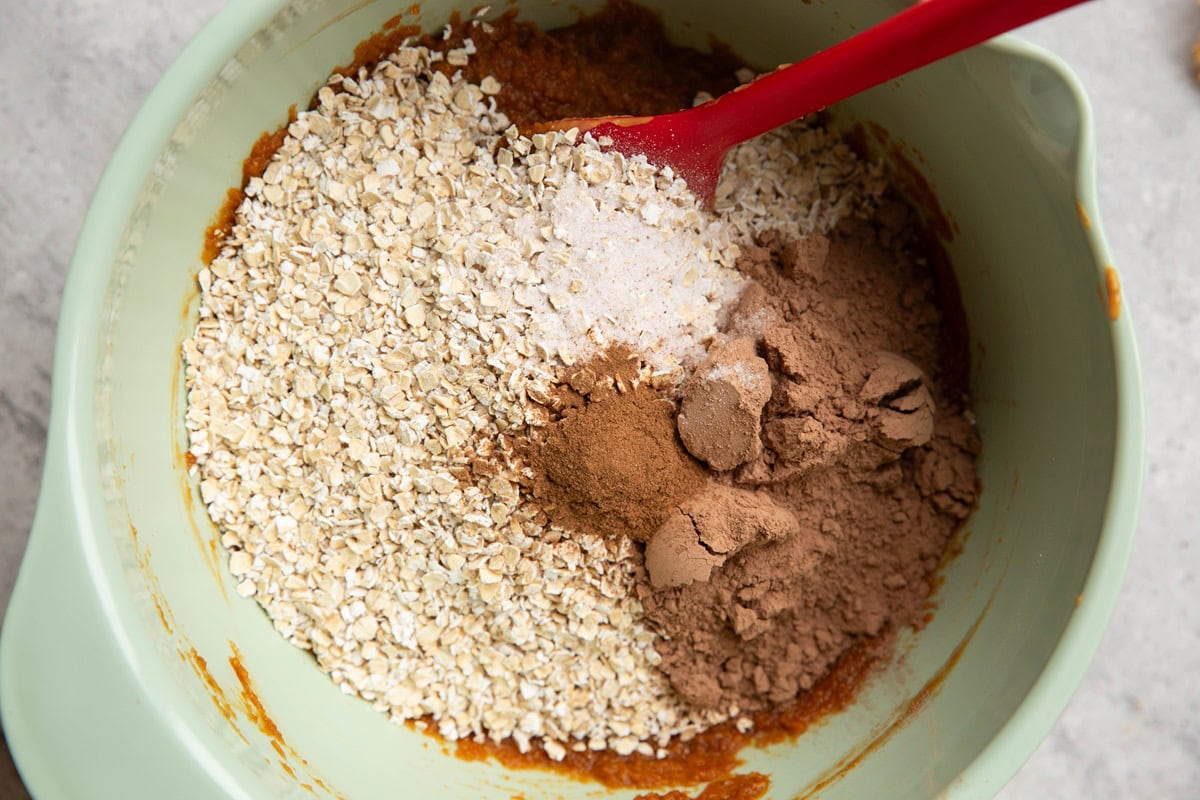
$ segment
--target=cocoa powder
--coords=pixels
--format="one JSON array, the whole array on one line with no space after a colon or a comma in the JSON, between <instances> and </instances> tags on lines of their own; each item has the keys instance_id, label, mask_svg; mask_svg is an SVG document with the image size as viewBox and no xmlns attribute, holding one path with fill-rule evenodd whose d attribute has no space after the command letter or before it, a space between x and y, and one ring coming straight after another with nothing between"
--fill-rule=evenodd
<instances>
[{"instance_id":1,"label":"cocoa powder","mask_svg":"<svg viewBox=\"0 0 1200 800\"><path fill-rule=\"evenodd\" d=\"M814 685L843 653L864 640L881 639L902 625L923 625L932 574L953 532L973 507L977 492L974 463L979 443L968 417L965 388L956 382L967 341L944 327L934 276L914 245L915 222L906 206L892 201L869 223L849 223L830 237L800 240L770 231L744 253L738 268L754 280L728 320L730 337L751 337L770 369L772 393L762 415L760 454L726 478L731 484L754 492L791 511L795 531L787 536L763 537L708 565L709 579L641 588L647 619L662 635L656 646L672 684L685 700L703 708L737 706L749 712L788 700Z\"/></svg>"},{"instance_id":2,"label":"cocoa powder","mask_svg":"<svg viewBox=\"0 0 1200 800\"><path fill-rule=\"evenodd\" d=\"M534 473L532 490L553 523L567 529L646 541L678 505L699 490L707 480L705 470L685 452L676 434L674 404L654 390L636 381L637 362L626 350L614 348L570 373L551 402L560 418L551 423L528 457Z\"/></svg>"}]
</instances>

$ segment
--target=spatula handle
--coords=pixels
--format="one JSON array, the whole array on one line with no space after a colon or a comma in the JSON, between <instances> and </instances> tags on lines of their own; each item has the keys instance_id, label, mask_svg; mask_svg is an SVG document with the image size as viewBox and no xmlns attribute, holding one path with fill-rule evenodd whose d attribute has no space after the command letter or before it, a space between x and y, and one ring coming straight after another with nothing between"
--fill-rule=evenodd
<instances>
[{"instance_id":1,"label":"spatula handle","mask_svg":"<svg viewBox=\"0 0 1200 800\"><path fill-rule=\"evenodd\" d=\"M1003 33L1087 0L925 0L858 34L800 62L761 77L739 91L730 92L702 109L705 138L712 137L720 147L729 147L863 91Z\"/></svg>"}]
</instances>

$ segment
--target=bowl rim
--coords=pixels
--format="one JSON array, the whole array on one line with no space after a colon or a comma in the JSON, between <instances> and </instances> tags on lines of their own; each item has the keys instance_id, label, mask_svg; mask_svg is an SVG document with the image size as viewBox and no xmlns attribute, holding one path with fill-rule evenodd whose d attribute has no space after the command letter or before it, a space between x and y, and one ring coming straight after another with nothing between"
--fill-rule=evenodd
<instances>
[{"instance_id":1,"label":"bowl rim","mask_svg":"<svg viewBox=\"0 0 1200 800\"><path fill-rule=\"evenodd\" d=\"M72 524L104 618L142 689L151 696L171 680L131 623L132 601L114 589L111 570L120 569L113 555L97 547L99 529L106 525L98 474L99 446L93 433L97 368L95 331L102 325L103 304L125 230L149 175L180 120L221 67L289 1L263 0L257 3L228 3L201 28L151 91L122 136L93 194L66 275L55 347L47 453L38 508L65 501L64 519ZM1129 311L1125 307L1110 327L1116 383L1116 428L1113 467L1100 535L1078 604L1038 678L995 736L947 787L944 797L991 797L1009 781L1048 733L1081 682L1115 606L1132 547L1143 474L1143 402L1140 368ZM1097 196L1093 112L1079 79L1061 57L1012 35L1005 35L980 46L1011 57L1036 62L1055 72L1070 89L1080 121L1074 177L1076 198L1092 222L1085 232L1101 282L1113 261L1103 234ZM180 736L196 760L221 774L212 776L235 797L244 796L220 762L198 739L187 736L187 723L173 710L154 704L160 723ZM6 736L19 767L35 755L22 749L25 730L8 702L0 702ZM22 568L5 623L33 608L19 596L44 591L53 581L35 580ZM10 640L0 646L0 698L9 702L18 696L8 662L18 657ZM51 533L35 519L27 554ZM48 782L35 780L32 769L21 769L32 790L49 791ZM5 624L3 634L11 634L15 625Z\"/></svg>"},{"instance_id":2,"label":"bowl rim","mask_svg":"<svg viewBox=\"0 0 1200 800\"><path fill-rule=\"evenodd\" d=\"M992 797L1018 772L1045 738L1080 685L1100 643L1118 598L1132 549L1140 503L1144 465L1144 413L1141 368L1128 304L1123 302L1109 327L1113 353L1116 395L1116 416L1112 472L1100 535L1076 607L1042 671L1008 721L950 785L946 797ZM1012 58L1035 62L1053 71L1070 91L1080 120L1073 174L1077 204L1087 223L1081 225L1094 257L1099 285L1104 286L1109 270L1115 270L1112 255L1104 235L1096 185L1095 122L1091 104L1081 80L1065 60L1049 50L1009 33L982 45Z\"/></svg>"}]
</instances>

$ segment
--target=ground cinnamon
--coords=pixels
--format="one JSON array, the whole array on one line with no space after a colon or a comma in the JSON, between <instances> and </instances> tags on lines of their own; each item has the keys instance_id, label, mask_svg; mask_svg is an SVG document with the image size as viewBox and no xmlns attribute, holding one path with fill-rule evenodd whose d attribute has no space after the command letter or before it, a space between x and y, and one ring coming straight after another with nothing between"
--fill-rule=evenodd
<instances>
[{"instance_id":1,"label":"ground cinnamon","mask_svg":"<svg viewBox=\"0 0 1200 800\"><path fill-rule=\"evenodd\" d=\"M663 523L671 511L705 485L706 471L686 453L675 432L675 406L654 389L635 381L636 363L626 351L612 350L571 372L557 396L561 417L546 428L544 438L533 447L529 458L534 472L533 492L554 524L567 529L645 541Z\"/></svg>"}]
</instances>

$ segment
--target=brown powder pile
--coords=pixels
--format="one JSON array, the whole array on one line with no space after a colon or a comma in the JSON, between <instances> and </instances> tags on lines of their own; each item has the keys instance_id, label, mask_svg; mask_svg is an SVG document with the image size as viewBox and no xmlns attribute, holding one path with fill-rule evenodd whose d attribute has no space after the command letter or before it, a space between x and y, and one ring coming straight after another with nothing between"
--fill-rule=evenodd
<instances>
[{"instance_id":1,"label":"brown powder pile","mask_svg":"<svg viewBox=\"0 0 1200 800\"><path fill-rule=\"evenodd\" d=\"M705 470L687 454L676 437L674 405L648 386L636 383L637 362L627 350L613 349L572 372L550 404L562 417L549 425L541 442L528 455L535 474L532 490L553 522L563 528L645 541L678 505L699 490L706 480Z\"/></svg>"},{"instance_id":2,"label":"brown powder pile","mask_svg":"<svg viewBox=\"0 0 1200 800\"><path fill-rule=\"evenodd\" d=\"M746 712L786 701L813 685L853 645L905 625L923 625L931 578L949 539L975 502L977 435L965 416L966 400L958 378L967 340L944 326L932 270L915 255L908 231L916 228L906 206L886 204L873 224L849 224L829 239L792 240L770 232L746 252L739 266L754 281L729 320L730 336L751 337L770 368L772 395L763 413L758 455L725 476L732 485L752 491L795 515L792 535L760 538L712 567L709 579L640 591L649 622L663 635L656 645L673 685L686 700L700 707L723 707L736 702Z\"/></svg>"}]
</instances>

